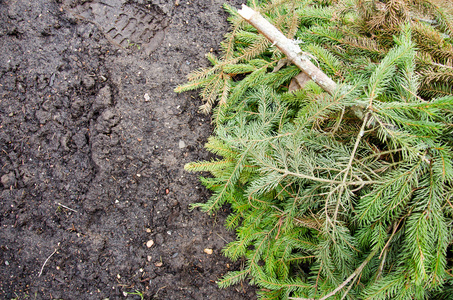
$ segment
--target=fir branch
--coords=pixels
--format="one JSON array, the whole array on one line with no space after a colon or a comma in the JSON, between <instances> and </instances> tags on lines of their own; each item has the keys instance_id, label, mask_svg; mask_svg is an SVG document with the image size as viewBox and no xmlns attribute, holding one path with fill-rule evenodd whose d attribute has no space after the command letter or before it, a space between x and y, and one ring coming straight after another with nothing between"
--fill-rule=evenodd
<instances>
[{"instance_id":1,"label":"fir branch","mask_svg":"<svg viewBox=\"0 0 453 300\"><path fill-rule=\"evenodd\" d=\"M333 223L336 223L337 218L340 205L340 200L343 193L345 189L346 184L350 175L349 173L352 167L358 148L359 145L364 135L365 129L367 125L368 120L371 114L367 113L362 123L362 125L355 141L353 150L352 151L347 165L345 169L339 173L344 173L343 179L338 192L337 201L333 218ZM328 218L328 215L326 215L326 218ZM327 200L326 203L327 205Z\"/></svg>"},{"instance_id":2,"label":"fir branch","mask_svg":"<svg viewBox=\"0 0 453 300\"><path fill-rule=\"evenodd\" d=\"M433 71L427 71L422 73L423 79L423 83L426 85L431 83L432 82L441 82L445 84L449 84L452 85L453 83L453 69L449 68L440 68L439 70Z\"/></svg>"},{"instance_id":3,"label":"fir branch","mask_svg":"<svg viewBox=\"0 0 453 300\"><path fill-rule=\"evenodd\" d=\"M232 212L225 225L237 231L237 239L224 250L224 254L233 259L245 258L245 269L231 273L219 285L226 286L245 279L262 288L260 295L274 299L293 297L383 299L424 298L438 288L438 295L447 295L453 280L449 280L452 262L445 255L453 240L451 236L453 181L453 91L449 83L453 59L449 58L452 47L445 24L424 22L440 18L428 0L392 0L384 2L365 0L316 1L275 0L260 4L254 0L256 10L260 11L286 35L298 37L303 51L311 52L328 75L343 82L331 96L310 80L300 91L287 92L289 82L299 73L298 68L282 63L283 55L232 8L233 32L227 35L222 46L229 56L208 57L214 67L196 72L187 89L202 87L205 98L223 103L215 108L215 137L208 141L207 150L224 158L186 165L188 169L210 172L214 177L200 179L214 194L205 204L196 204L204 210L218 209L223 203L230 203Z\"/></svg>"},{"instance_id":4,"label":"fir branch","mask_svg":"<svg viewBox=\"0 0 453 300\"><path fill-rule=\"evenodd\" d=\"M362 271L365 267L377 253L379 251L375 248L367 257L357 269L344 281L337 287L332 291L326 295L318 299L319 300L325 300L333 296L339 292L341 290L352 280L356 277L359 276ZM287 299L298 300L317 300L314 298L298 298L290 297Z\"/></svg>"},{"instance_id":5,"label":"fir branch","mask_svg":"<svg viewBox=\"0 0 453 300\"><path fill-rule=\"evenodd\" d=\"M307 47L307 51L309 52L317 58L319 62L320 62L325 65L326 65L328 71L325 72L329 73L334 76L340 76L343 70L342 69L344 68L344 64L337 58L331 53L325 49L317 45L310 45Z\"/></svg>"},{"instance_id":6,"label":"fir branch","mask_svg":"<svg viewBox=\"0 0 453 300\"><path fill-rule=\"evenodd\" d=\"M201 207L204 212L210 212L214 210L220 206L226 201L225 196L232 185L236 183L243 168L243 165L246 159L249 150L245 150L239 158L235 164L234 168L231 173L227 178L221 189L212 196L206 204L195 204L190 207L193 209L197 207ZM253 143L249 148L253 147Z\"/></svg>"},{"instance_id":7,"label":"fir branch","mask_svg":"<svg viewBox=\"0 0 453 300\"><path fill-rule=\"evenodd\" d=\"M221 289L222 288L230 286L242 281L249 275L250 271L249 269L245 269L245 270L229 272L229 273L225 275L221 281L217 282L217 283Z\"/></svg>"},{"instance_id":8,"label":"fir branch","mask_svg":"<svg viewBox=\"0 0 453 300\"><path fill-rule=\"evenodd\" d=\"M440 82L436 83L431 83L428 85L422 85L420 88L420 93L423 97L430 98L442 97L449 96L453 96L453 85Z\"/></svg>"},{"instance_id":9,"label":"fir branch","mask_svg":"<svg viewBox=\"0 0 453 300\"><path fill-rule=\"evenodd\" d=\"M224 74L223 78L224 80L222 93L220 98L219 103L220 106L225 105L227 104L227 100L231 89L232 80L230 75Z\"/></svg>"},{"instance_id":10,"label":"fir branch","mask_svg":"<svg viewBox=\"0 0 453 300\"><path fill-rule=\"evenodd\" d=\"M351 63L355 55L360 54L369 56L375 60L381 58L386 54L388 50L377 42L370 38L356 35L348 31L340 31L331 29L324 26L319 26L312 29L304 35L307 40L322 45L342 58L342 59Z\"/></svg>"}]
</instances>

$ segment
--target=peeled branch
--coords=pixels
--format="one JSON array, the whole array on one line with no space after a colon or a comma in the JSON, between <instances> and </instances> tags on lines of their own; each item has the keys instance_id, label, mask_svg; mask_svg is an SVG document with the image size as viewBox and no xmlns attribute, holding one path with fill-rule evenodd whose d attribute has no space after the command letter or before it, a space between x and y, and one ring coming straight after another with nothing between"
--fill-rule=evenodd
<instances>
[{"instance_id":1,"label":"peeled branch","mask_svg":"<svg viewBox=\"0 0 453 300\"><path fill-rule=\"evenodd\" d=\"M289 60L293 63L317 84L329 94L333 95L338 85L334 81L318 68L310 61L308 56L304 54L296 43L292 40L284 36L279 30L263 17L262 17L260 13L243 4L242 9L238 10L239 15L242 17L275 45L280 51L286 55Z\"/></svg>"}]
</instances>

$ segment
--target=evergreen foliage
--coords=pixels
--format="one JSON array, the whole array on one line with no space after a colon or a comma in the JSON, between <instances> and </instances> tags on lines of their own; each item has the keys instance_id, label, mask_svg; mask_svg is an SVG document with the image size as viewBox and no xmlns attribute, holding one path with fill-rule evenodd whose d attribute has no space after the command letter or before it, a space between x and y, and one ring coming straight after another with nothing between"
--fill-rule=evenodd
<instances>
[{"instance_id":1,"label":"evergreen foliage","mask_svg":"<svg viewBox=\"0 0 453 300\"><path fill-rule=\"evenodd\" d=\"M218 100L214 111L215 130L205 147L219 158L186 164L186 170L210 172L213 177L202 177L203 184L213 192L209 201L192 205L210 213L228 202L233 210L226 222L227 227L236 231L238 237L223 250L225 255L233 260L245 258L244 269L229 273L219 281L219 286L226 287L246 279L261 288L258 293L262 299L453 299L452 251L453 191L453 44L453 8L446 0L276 0L260 2L251 0L249 5L263 14L287 36L298 41L302 51L309 53L322 70L340 85L332 97L310 81L301 90L288 91L289 83L300 71L287 63L282 54L253 28L241 19L234 8L226 6L232 27L221 46L224 53L220 57L208 56L214 67L197 70L190 75L188 83L177 88L179 92L200 88L205 103L202 110L208 113Z\"/></svg>"}]
</instances>

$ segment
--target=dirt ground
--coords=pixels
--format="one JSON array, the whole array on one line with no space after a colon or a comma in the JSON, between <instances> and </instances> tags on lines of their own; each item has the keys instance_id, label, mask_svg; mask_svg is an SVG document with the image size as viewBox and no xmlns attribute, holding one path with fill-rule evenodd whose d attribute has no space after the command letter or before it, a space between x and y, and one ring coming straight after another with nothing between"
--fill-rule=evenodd
<instances>
[{"instance_id":1,"label":"dirt ground","mask_svg":"<svg viewBox=\"0 0 453 300\"><path fill-rule=\"evenodd\" d=\"M217 52L223 35L227 29L226 15L221 6L224 2L239 7L239 0L0 0L0 174L1 178L0 221L0 299L140 299L139 293L143 293L145 299L255 299L254 290L245 284L222 290L214 282L228 271L240 268L241 262L233 263L220 254L225 243L233 240L234 234L225 230L223 224L227 208L214 216L187 209L190 203L204 201L210 194L198 184L198 174L189 174L182 169L185 163L209 158L203 147L211 131L210 117L197 113L201 102L195 93L175 94L172 89L183 82L190 71L207 64L204 55L210 51Z\"/></svg>"}]
</instances>

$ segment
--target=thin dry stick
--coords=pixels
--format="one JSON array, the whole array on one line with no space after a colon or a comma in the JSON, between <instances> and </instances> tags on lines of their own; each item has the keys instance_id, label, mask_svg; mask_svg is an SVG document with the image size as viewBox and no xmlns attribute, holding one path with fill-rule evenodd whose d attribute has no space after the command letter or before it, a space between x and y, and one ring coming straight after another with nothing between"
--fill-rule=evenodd
<instances>
[{"instance_id":1,"label":"thin dry stick","mask_svg":"<svg viewBox=\"0 0 453 300\"><path fill-rule=\"evenodd\" d=\"M296 66L309 76L313 81L331 95L333 95L337 87L337 84L310 61L308 56L304 54L296 43L292 40L284 36L279 30L263 17L262 17L260 13L243 4L242 9L237 12L248 22L275 45L281 51L286 55L289 60L293 62Z\"/></svg>"},{"instance_id":2,"label":"thin dry stick","mask_svg":"<svg viewBox=\"0 0 453 300\"><path fill-rule=\"evenodd\" d=\"M42 266L40 271L38 275L39 278L42 274L44 268L49 259L57 252L57 247L49 257L47 257L47 258Z\"/></svg>"},{"instance_id":3,"label":"thin dry stick","mask_svg":"<svg viewBox=\"0 0 453 300\"><path fill-rule=\"evenodd\" d=\"M78 213L79 212L75 210L70 208L70 207L64 205L58 202L57 204L71 211Z\"/></svg>"}]
</instances>

